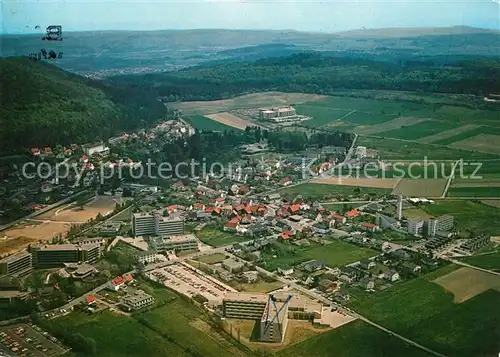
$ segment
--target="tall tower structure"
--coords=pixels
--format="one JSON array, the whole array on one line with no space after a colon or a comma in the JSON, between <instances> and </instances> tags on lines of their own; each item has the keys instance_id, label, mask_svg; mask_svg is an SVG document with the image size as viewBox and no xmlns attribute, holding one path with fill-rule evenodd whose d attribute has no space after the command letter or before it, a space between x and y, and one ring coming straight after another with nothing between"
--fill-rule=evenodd
<instances>
[{"instance_id":1,"label":"tall tower structure","mask_svg":"<svg viewBox=\"0 0 500 357\"><path fill-rule=\"evenodd\" d=\"M400 220L402 219L402 195L398 195L397 204L397 219Z\"/></svg>"}]
</instances>

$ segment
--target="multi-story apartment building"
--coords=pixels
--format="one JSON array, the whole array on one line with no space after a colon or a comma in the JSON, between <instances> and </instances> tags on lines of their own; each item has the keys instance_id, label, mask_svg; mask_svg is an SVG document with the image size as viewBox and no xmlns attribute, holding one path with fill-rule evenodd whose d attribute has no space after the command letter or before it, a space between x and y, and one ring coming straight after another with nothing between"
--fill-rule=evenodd
<instances>
[{"instance_id":1,"label":"multi-story apartment building","mask_svg":"<svg viewBox=\"0 0 500 357\"><path fill-rule=\"evenodd\" d=\"M184 219L178 215L164 216L158 212L153 212L151 213L135 213L132 218L134 236L163 235L182 235L184 232Z\"/></svg>"},{"instance_id":2,"label":"multi-story apartment building","mask_svg":"<svg viewBox=\"0 0 500 357\"><path fill-rule=\"evenodd\" d=\"M156 261L156 257L157 253L154 251L141 251L135 255L135 259L136 258L138 262L145 264L146 263L152 263Z\"/></svg>"},{"instance_id":3,"label":"multi-story apartment building","mask_svg":"<svg viewBox=\"0 0 500 357\"><path fill-rule=\"evenodd\" d=\"M20 276L24 275L28 273L33 269L32 258L31 253L27 252L23 252L21 253L15 254L7 257L0 260L0 275L11 275Z\"/></svg>"},{"instance_id":4,"label":"multi-story apartment building","mask_svg":"<svg viewBox=\"0 0 500 357\"><path fill-rule=\"evenodd\" d=\"M424 225L424 221L422 220L408 220L408 225L407 229L409 234L416 235L420 235L422 232Z\"/></svg>"},{"instance_id":5,"label":"multi-story apartment building","mask_svg":"<svg viewBox=\"0 0 500 357\"><path fill-rule=\"evenodd\" d=\"M180 235L178 236L157 236L149 238L149 244L152 250L157 252L174 251L178 252L181 251L189 251L198 249L198 241L194 235Z\"/></svg>"},{"instance_id":6,"label":"multi-story apartment building","mask_svg":"<svg viewBox=\"0 0 500 357\"><path fill-rule=\"evenodd\" d=\"M66 263L72 263L85 262L94 263L100 258L100 248L98 244L86 244L82 245L70 244L56 244L54 245L34 246L32 249L33 265L40 268L49 268L62 266Z\"/></svg>"},{"instance_id":7,"label":"multi-story apartment building","mask_svg":"<svg viewBox=\"0 0 500 357\"><path fill-rule=\"evenodd\" d=\"M432 237L436 236L437 232L447 232L453 229L454 225L454 217L450 215L443 215L434 219L430 219L426 221L426 228L427 228L426 232L428 236Z\"/></svg>"},{"instance_id":8,"label":"multi-story apartment building","mask_svg":"<svg viewBox=\"0 0 500 357\"><path fill-rule=\"evenodd\" d=\"M154 304L154 297L148 294L141 290L135 290L132 294L128 294L122 298L121 297L121 302L125 305L132 310L137 310Z\"/></svg>"}]
</instances>

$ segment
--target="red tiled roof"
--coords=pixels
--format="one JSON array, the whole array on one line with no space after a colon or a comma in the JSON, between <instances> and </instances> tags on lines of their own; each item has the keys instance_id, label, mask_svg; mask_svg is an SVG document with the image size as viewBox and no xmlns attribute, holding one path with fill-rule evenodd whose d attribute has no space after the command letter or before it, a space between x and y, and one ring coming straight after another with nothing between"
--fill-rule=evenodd
<instances>
[{"instance_id":1,"label":"red tiled roof","mask_svg":"<svg viewBox=\"0 0 500 357\"><path fill-rule=\"evenodd\" d=\"M167 210L176 210L177 209L177 205L171 205L167 207Z\"/></svg>"},{"instance_id":2,"label":"red tiled roof","mask_svg":"<svg viewBox=\"0 0 500 357\"><path fill-rule=\"evenodd\" d=\"M112 278L112 283L115 285L119 285L124 283L124 281L122 277L120 276L118 276L113 279Z\"/></svg>"},{"instance_id":3,"label":"red tiled roof","mask_svg":"<svg viewBox=\"0 0 500 357\"><path fill-rule=\"evenodd\" d=\"M129 282L133 281L133 278L132 274L128 273L124 275L123 276L124 280L128 282Z\"/></svg>"},{"instance_id":4,"label":"red tiled roof","mask_svg":"<svg viewBox=\"0 0 500 357\"><path fill-rule=\"evenodd\" d=\"M338 218L338 220L342 220L346 217L337 214L333 214L332 217L337 220Z\"/></svg>"},{"instance_id":5,"label":"red tiled roof","mask_svg":"<svg viewBox=\"0 0 500 357\"><path fill-rule=\"evenodd\" d=\"M85 296L85 298L86 302L90 304L91 303L96 301L96 297L93 295L89 295Z\"/></svg>"},{"instance_id":6,"label":"red tiled roof","mask_svg":"<svg viewBox=\"0 0 500 357\"><path fill-rule=\"evenodd\" d=\"M355 208L347 212L347 216L352 217L359 215L357 214L359 213L357 208Z\"/></svg>"},{"instance_id":7,"label":"red tiled roof","mask_svg":"<svg viewBox=\"0 0 500 357\"><path fill-rule=\"evenodd\" d=\"M227 223L226 221L225 227L232 228L236 228L238 224L238 222L234 222L228 221Z\"/></svg>"},{"instance_id":8,"label":"red tiled roof","mask_svg":"<svg viewBox=\"0 0 500 357\"><path fill-rule=\"evenodd\" d=\"M284 229L283 232L283 234L290 236L294 235L293 234L290 230L286 229Z\"/></svg>"},{"instance_id":9,"label":"red tiled roof","mask_svg":"<svg viewBox=\"0 0 500 357\"><path fill-rule=\"evenodd\" d=\"M299 211L300 209L300 204L295 204L291 206L290 205L290 210L293 212Z\"/></svg>"},{"instance_id":10,"label":"red tiled roof","mask_svg":"<svg viewBox=\"0 0 500 357\"><path fill-rule=\"evenodd\" d=\"M200 202L197 202L193 204L193 207L197 208L201 208L205 205L204 204Z\"/></svg>"},{"instance_id":11,"label":"red tiled roof","mask_svg":"<svg viewBox=\"0 0 500 357\"><path fill-rule=\"evenodd\" d=\"M287 240L290 238L289 235L288 235L284 233L283 232L280 236L282 239Z\"/></svg>"},{"instance_id":12,"label":"red tiled roof","mask_svg":"<svg viewBox=\"0 0 500 357\"><path fill-rule=\"evenodd\" d=\"M364 222L360 224L362 225L360 226L367 228L374 228L378 225L372 223Z\"/></svg>"},{"instance_id":13,"label":"red tiled roof","mask_svg":"<svg viewBox=\"0 0 500 357\"><path fill-rule=\"evenodd\" d=\"M215 207L213 211L218 214L222 213L221 212L221 211L220 207Z\"/></svg>"},{"instance_id":14,"label":"red tiled roof","mask_svg":"<svg viewBox=\"0 0 500 357\"><path fill-rule=\"evenodd\" d=\"M236 223L240 222L240 217L238 216L234 217L228 222L234 223Z\"/></svg>"}]
</instances>

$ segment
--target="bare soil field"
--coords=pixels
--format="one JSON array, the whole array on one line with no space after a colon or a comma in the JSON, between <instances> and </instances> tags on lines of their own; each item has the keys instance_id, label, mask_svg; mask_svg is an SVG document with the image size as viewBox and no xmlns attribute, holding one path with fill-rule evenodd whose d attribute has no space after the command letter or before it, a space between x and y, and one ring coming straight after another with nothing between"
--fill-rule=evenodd
<instances>
[{"instance_id":1,"label":"bare soil field","mask_svg":"<svg viewBox=\"0 0 500 357\"><path fill-rule=\"evenodd\" d=\"M427 118L407 117L400 117L395 119L378 124L374 125L361 126L357 126L354 131L358 134L367 135L399 129L404 126L410 126L431 119Z\"/></svg>"},{"instance_id":2,"label":"bare soil field","mask_svg":"<svg viewBox=\"0 0 500 357\"><path fill-rule=\"evenodd\" d=\"M243 130L247 127L252 126L260 126L255 123L241 118L233 114L226 112L221 113L213 114L205 114L204 116L208 118L223 124Z\"/></svg>"},{"instance_id":3,"label":"bare soil field","mask_svg":"<svg viewBox=\"0 0 500 357\"><path fill-rule=\"evenodd\" d=\"M82 223L87 221L91 218L95 218L98 213L104 215L112 212L115 208L117 202L123 202L121 198L109 196L99 196L98 198L85 205L83 211L79 207L75 207L74 204L54 209L36 217L37 219L58 222L65 222Z\"/></svg>"},{"instance_id":4,"label":"bare soil field","mask_svg":"<svg viewBox=\"0 0 500 357\"><path fill-rule=\"evenodd\" d=\"M447 179L401 179L400 181L394 189L392 194L414 197L426 197L430 198L435 197L441 197L444 191L446 185Z\"/></svg>"},{"instance_id":5,"label":"bare soil field","mask_svg":"<svg viewBox=\"0 0 500 357\"><path fill-rule=\"evenodd\" d=\"M312 183L325 184L339 185L354 186L364 187L381 188L394 188L399 184L400 179L388 178L383 179L379 178L353 178L331 177L319 177L311 180Z\"/></svg>"},{"instance_id":6,"label":"bare soil field","mask_svg":"<svg viewBox=\"0 0 500 357\"><path fill-rule=\"evenodd\" d=\"M240 108L247 108L273 106L278 106L301 103L321 99L327 97L321 95L301 93L267 92L263 92L259 93L255 93L242 96L231 99L212 101L198 101L175 103L167 103L166 106L174 107L183 111L183 114L187 115L213 113Z\"/></svg>"},{"instance_id":7,"label":"bare soil field","mask_svg":"<svg viewBox=\"0 0 500 357\"><path fill-rule=\"evenodd\" d=\"M42 241L42 242L49 241L56 235L65 233L69 230L70 224L59 222L42 222L44 223L27 224L22 226L9 229L3 232L3 236L0 239L0 251L2 254L10 254L18 252L28 247L28 245Z\"/></svg>"},{"instance_id":8,"label":"bare soil field","mask_svg":"<svg viewBox=\"0 0 500 357\"><path fill-rule=\"evenodd\" d=\"M452 272L433 281L452 293L454 296L454 302L460 303L465 301L490 289L494 289L500 292L500 276L495 275L470 268L464 267Z\"/></svg>"},{"instance_id":9,"label":"bare soil field","mask_svg":"<svg viewBox=\"0 0 500 357\"><path fill-rule=\"evenodd\" d=\"M469 124L460 127L448 130L429 136L417 140L418 142L427 143L431 143L440 140L449 138L465 132L470 131L479 127L481 126L479 125L473 124Z\"/></svg>"},{"instance_id":10,"label":"bare soil field","mask_svg":"<svg viewBox=\"0 0 500 357\"><path fill-rule=\"evenodd\" d=\"M496 135L484 134L480 134L451 144L450 147L457 148L472 150L483 152L490 153L500 154L500 136Z\"/></svg>"}]
</instances>

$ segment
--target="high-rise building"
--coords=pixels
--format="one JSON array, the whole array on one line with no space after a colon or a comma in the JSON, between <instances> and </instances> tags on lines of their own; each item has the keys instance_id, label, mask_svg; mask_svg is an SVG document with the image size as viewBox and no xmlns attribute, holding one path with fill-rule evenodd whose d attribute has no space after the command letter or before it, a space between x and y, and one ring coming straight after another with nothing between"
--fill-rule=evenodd
<instances>
[{"instance_id":1,"label":"high-rise building","mask_svg":"<svg viewBox=\"0 0 500 357\"><path fill-rule=\"evenodd\" d=\"M97 261L100 255L100 249L98 244L87 244L83 245L69 244L53 244L55 245L36 246L32 247L33 265L40 268L50 268L62 266L66 263L71 263L86 262L93 263Z\"/></svg>"},{"instance_id":2,"label":"high-rise building","mask_svg":"<svg viewBox=\"0 0 500 357\"><path fill-rule=\"evenodd\" d=\"M134 236L163 235L182 235L184 232L184 219L178 215L163 216L160 212L154 212L150 213L134 213L132 219L132 224Z\"/></svg>"},{"instance_id":3,"label":"high-rise building","mask_svg":"<svg viewBox=\"0 0 500 357\"><path fill-rule=\"evenodd\" d=\"M408 233L414 235L420 235L422 232L424 225L424 221L422 220L408 220Z\"/></svg>"},{"instance_id":4,"label":"high-rise building","mask_svg":"<svg viewBox=\"0 0 500 357\"><path fill-rule=\"evenodd\" d=\"M28 273L33 269L32 258L31 253L27 252L23 252L21 253L15 254L7 257L0 260L0 275L13 275L20 276L24 275Z\"/></svg>"},{"instance_id":5,"label":"high-rise building","mask_svg":"<svg viewBox=\"0 0 500 357\"><path fill-rule=\"evenodd\" d=\"M426 221L426 230L427 236L432 237L436 236L437 232L447 232L453 229L454 225L454 217L450 215L443 215L436 218L430 219Z\"/></svg>"}]
</instances>

